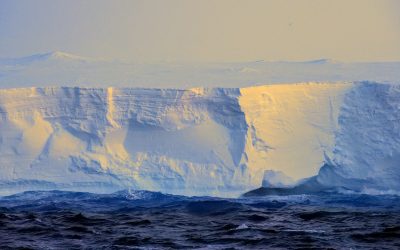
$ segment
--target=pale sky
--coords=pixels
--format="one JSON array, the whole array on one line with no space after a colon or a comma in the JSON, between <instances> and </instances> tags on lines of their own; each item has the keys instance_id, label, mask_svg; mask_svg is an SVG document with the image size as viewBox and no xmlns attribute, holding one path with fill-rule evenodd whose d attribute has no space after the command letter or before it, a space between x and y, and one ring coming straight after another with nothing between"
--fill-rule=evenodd
<instances>
[{"instance_id":1,"label":"pale sky","mask_svg":"<svg viewBox=\"0 0 400 250\"><path fill-rule=\"evenodd\" d=\"M400 61L400 1L392 0L220 0L94 0L87 1L61 0L41 0L31 1L1 0L0 5L0 57L14 57L54 51L62 51L85 56L113 59L126 59L139 62L170 61L204 61L213 62L267 60L271 61L282 60L297 61L327 58L343 61Z\"/></svg>"}]
</instances>

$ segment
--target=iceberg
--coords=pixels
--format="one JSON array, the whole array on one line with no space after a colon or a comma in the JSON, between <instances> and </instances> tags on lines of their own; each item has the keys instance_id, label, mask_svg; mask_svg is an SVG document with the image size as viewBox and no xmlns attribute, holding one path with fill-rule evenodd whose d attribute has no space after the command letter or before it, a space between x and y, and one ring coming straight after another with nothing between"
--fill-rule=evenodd
<instances>
[{"instance_id":1,"label":"iceberg","mask_svg":"<svg viewBox=\"0 0 400 250\"><path fill-rule=\"evenodd\" d=\"M398 164L400 157L400 86L392 79L399 79L398 63L358 64L345 64L328 60L292 63L286 62L256 62L212 65L207 68L190 65L135 65L127 63L96 60L58 52L16 59L0 60L0 172L0 194L10 194L28 190L59 190L107 193L123 189L158 191L175 194L233 197L261 186L280 189L295 188L296 192L312 192L339 187L345 190L397 193L400 189L400 173ZM297 70L307 70L311 77L329 80L317 82L278 83L253 85L260 79L269 80L304 80L306 74L296 76ZM139 88L132 82L111 87L104 85L124 81L116 75L146 83L154 82L153 88ZM340 81L336 79L357 79L364 77L381 80L390 79L394 82ZM112 78L96 74L103 70ZM207 81L198 81L204 87L194 87L198 79ZM156 78L135 78L136 74ZM52 81L67 87L51 86ZM222 87L214 87L220 78ZM72 87L73 83L85 87ZM283 71L280 78L275 73Z\"/></svg>"},{"instance_id":2,"label":"iceberg","mask_svg":"<svg viewBox=\"0 0 400 250\"><path fill-rule=\"evenodd\" d=\"M363 82L359 83L343 82L339 83L308 83L271 85L243 88L194 88L185 90L167 89L50 87L5 89L0 91L0 189L3 194L31 190L47 190L52 189L99 192L109 192L129 188L189 195L233 196L261 186L266 170L281 171L281 176L274 174L285 186L290 178L296 181L317 175L316 181L329 186L339 185L355 188L345 180L360 180L364 188L383 190L400 190L398 164L399 146L400 89L398 85ZM328 160L334 169L327 174L319 170Z\"/></svg>"}]
</instances>

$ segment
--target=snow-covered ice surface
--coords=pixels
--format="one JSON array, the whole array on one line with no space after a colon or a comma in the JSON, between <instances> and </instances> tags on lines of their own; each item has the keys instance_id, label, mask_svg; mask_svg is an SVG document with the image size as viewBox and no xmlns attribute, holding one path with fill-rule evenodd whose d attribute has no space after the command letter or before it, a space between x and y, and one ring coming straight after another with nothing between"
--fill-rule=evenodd
<instances>
[{"instance_id":1,"label":"snow-covered ice surface","mask_svg":"<svg viewBox=\"0 0 400 250\"><path fill-rule=\"evenodd\" d=\"M316 175L324 164L328 167L315 178L319 183L330 186L335 185L363 192L382 193L397 193L400 189L399 148L400 86L396 84L400 78L400 63L340 63L327 60L295 63L283 62L260 62L221 64L162 64L152 65L90 59L59 52L16 59L4 59L0 61L0 165L0 193L4 195L29 190L50 190L55 189L75 191L108 192L129 188L188 195L236 196L246 191L259 187L264 183L288 184L287 179L297 181ZM263 177L266 170L282 174ZM283 85L267 83L289 82Z\"/></svg>"},{"instance_id":2,"label":"snow-covered ice surface","mask_svg":"<svg viewBox=\"0 0 400 250\"><path fill-rule=\"evenodd\" d=\"M384 82L399 82L400 76L400 62L350 63L345 63L327 59L302 62L285 62L263 61L228 63L185 63L171 62L149 63L137 63L125 61L96 59L83 57L62 52L52 52L20 58L0 59L0 88L63 86L107 87L111 86L117 87L177 88L182 89L196 87L243 87L283 82L290 83L316 81L361 81L366 80Z\"/></svg>"}]
</instances>

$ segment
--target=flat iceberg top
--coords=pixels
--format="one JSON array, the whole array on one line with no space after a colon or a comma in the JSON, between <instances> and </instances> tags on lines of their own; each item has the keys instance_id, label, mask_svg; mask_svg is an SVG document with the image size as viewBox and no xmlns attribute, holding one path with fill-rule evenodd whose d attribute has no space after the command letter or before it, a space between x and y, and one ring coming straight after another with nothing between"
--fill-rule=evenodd
<instances>
[{"instance_id":1,"label":"flat iceberg top","mask_svg":"<svg viewBox=\"0 0 400 250\"><path fill-rule=\"evenodd\" d=\"M400 78L400 62L352 63L347 63L323 59L303 62L277 62L263 61L228 63L136 63L113 60L94 59L70 54L63 52L51 52L19 58L0 59L0 88L64 86L107 87L107 86L122 87L172 88L213 87L242 87L284 82L289 83L315 81L359 81L366 80L384 82L398 82Z\"/></svg>"}]
</instances>

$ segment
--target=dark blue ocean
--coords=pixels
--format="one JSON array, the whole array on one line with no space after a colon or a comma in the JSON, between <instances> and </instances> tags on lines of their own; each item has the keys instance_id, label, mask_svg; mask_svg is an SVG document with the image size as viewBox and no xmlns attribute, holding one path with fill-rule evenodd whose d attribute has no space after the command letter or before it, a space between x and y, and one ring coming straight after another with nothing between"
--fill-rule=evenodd
<instances>
[{"instance_id":1,"label":"dark blue ocean","mask_svg":"<svg viewBox=\"0 0 400 250\"><path fill-rule=\"evenodd\" d=\"M72 192L51 191L47 192L29 192L0 198L0 249L400 249L400 196L341 195L317 195L273 196L258 198L224 199L205 197L192 197L176 196L144 191L126 191L105 195Z\"/></svg>"}]
</instances>

